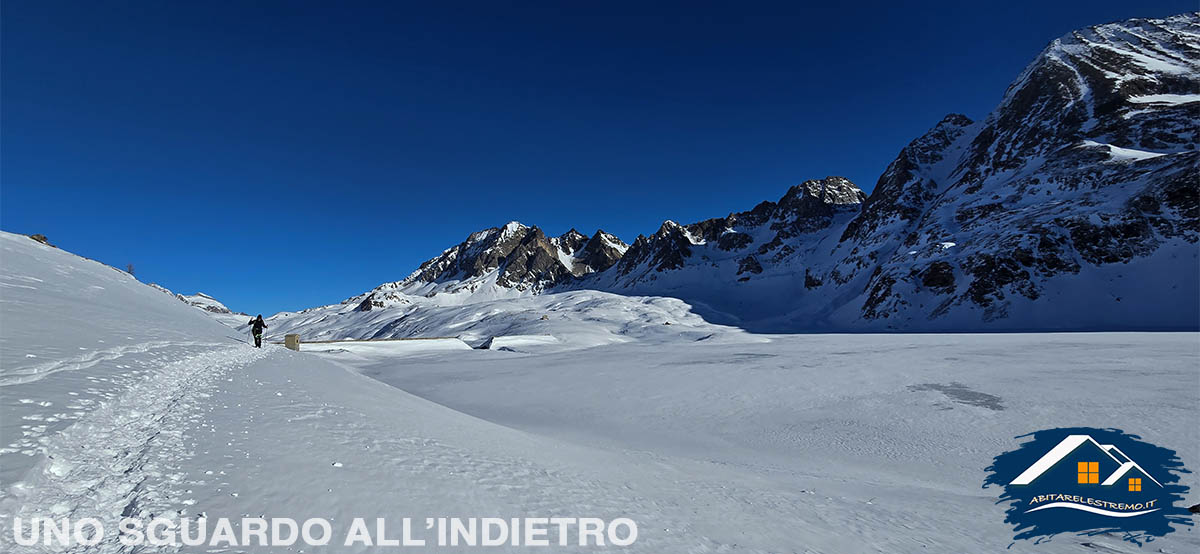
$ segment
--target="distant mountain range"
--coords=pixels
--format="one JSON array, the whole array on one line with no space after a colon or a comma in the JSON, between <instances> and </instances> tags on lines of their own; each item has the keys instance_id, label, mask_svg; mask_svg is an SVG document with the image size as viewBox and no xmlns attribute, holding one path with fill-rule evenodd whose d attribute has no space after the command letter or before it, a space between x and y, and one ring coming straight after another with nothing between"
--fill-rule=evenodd
<instances>
[{"instance_id":1,"label":"distant mountain range","mask_svg":"<svg viewBox=\"0 0 1200 554\"><path fill-rule=\"evenodd\" d=\"M1053 41L1011 84L996 109L981 121L951 113L900 151L868 196L845 177L808 180L746 211L690 224L665 221L656 233L627 243L604 231L547 236L539 227L513 223L480 231L425 263L406 279L381 286L336 305L274 316L280 327L303 332L308 322L320 320L327 335L341 317L350 325L358 313L373 311L371 329L356 328L357 336L401 336L421 332L402 323L417 310L584 289L628 295L678 297L707 319L758 331L932 331L1142 329L1197 329L1200 325L1200 153L1197 148L1200 114L1200 12L1163 19L1136 19L1078 30Z\"/></svg>"},{"instance_id":2,"label":"distant mountain range","mask_svg":"<svg viewBox=\"0 0 1200 554\"><path fill-rule=\"evenodd\" d=\"M232 311L222 303L213 297L202 292L191 295L187 295L175 293L170 290L155 283L151 283L148 285L185 303L206 312L219 321L233 327L237 327L246 324L249 318L248 314Z\"/></svg>"}]
</instances>

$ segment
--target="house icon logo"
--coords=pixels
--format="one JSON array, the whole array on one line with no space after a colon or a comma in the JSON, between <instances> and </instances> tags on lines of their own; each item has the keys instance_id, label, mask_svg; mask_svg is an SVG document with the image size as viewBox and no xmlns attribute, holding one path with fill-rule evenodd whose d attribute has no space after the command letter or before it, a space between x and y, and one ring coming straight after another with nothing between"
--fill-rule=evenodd
<instances>
[{"instance_id":1,"label":"house icon logo","mask_svg":"<svg viewBox=\"0 0 1200 554\"><path fill-rule=\"evenodd\" d=\"M1180 485L1177 473L1186 472L1174 451L1152 445L1116 429L1073 428L1044 430L1020 437L1030 439L1018 448L995 457L984 486L999 485L1004 491L998 503L1008 505L1006 521L1014 525L1017 539L1036 539L1041 541L1060 533L1096 534L1101 533L1119 533L1124 539L1141 544L1170 533L1177 527L1192 524L1190 514L1182 506L1187 487Z\"/></svg>"},{"instance_id":2,"label":"house icon logo","mask_svg":"<svg viewBox=\"0 0 1200 554\"><path fill-rule=\"evenodd\" d=\"M1143 493L1143 486L1153 485L1161 488L1162 484L1149 475L1144 469L1114 445L1102 445L1089 435L1069 435L1012 481L1008 485L1029 485L1061 464L1066 464L1067 469L1074 467L1076 484L1081 486L1096 485L1100 487L1114 487L1119 490L1121 486L1126 486L1129 493ZM1094 505L1082 504L1068 500L1055 500L1029 509L1029 512L1055 508L1077 509L1109 517L1133 517L1153 512L1159 509L1154 507L1155 501L1151 499L1146 502L1117 504L1129 508L1119 511ZM1137 495L1129 500L1138 500Z\"/></svg>"}]
</instances>

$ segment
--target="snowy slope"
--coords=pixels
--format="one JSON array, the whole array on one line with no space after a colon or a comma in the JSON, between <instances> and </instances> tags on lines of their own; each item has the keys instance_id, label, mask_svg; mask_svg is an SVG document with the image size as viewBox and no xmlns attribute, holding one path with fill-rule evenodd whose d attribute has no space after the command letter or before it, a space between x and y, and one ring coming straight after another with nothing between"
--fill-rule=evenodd
<instances>
[{"instance_id":1,"label":"snowy slope","mask_svg":"<svg viewBox=\"0 0 1200 554\"><path fill-rule=\"evenodd\" d=\"M709 323L693 312L688 304L673 298L626 296L589 290L548 294L515 296L510 298L484 299L472 294L465 303L447 302L456 295L438 295L433 298L391 292L385 301L377 301L373 293L348 300L344 303L297 312L280 313L268 318L267 339L280 340L287 333L300 333L303 340L316 340L421 337L458 337L473 346L480 346L494 336L543 335L556 337L555 348L584 348L606 344L653 338L659 339L756 341L741 330Z\"/></svg>"},{"instance_id":2,"label":"snowy slope","mask_svg":"<svg viewBox=\"0 0 1200 554\"><path fill-rule=\"evenodd\" d=\"M7 487L44 456L44 440L84 417L138 381L155 372L155 368L166 361L199 354L229 343L232 331L199 311L142 283L125 272L34 241L25 236L0 232L0 379L0 402L4 416L0 429L0 483Z\"/></svg>"}]
</instances>

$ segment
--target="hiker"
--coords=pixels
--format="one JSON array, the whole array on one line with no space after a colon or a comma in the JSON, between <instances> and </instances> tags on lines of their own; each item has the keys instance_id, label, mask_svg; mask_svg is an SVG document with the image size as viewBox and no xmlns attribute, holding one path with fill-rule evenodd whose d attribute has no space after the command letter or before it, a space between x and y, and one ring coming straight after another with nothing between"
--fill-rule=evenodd
<instances>
[{"instance_id":1,"label":"hiker","mask_svg":"<svg viewBox=\"0 0 1200 554\"><path fill-rule=\"evenodd\" d=\"M249 321L248 325L251 326L256 348L261 348L262 337L263 329L268 327L265 323L261 314L259 314L256 318Z\"/></svg>"}]
</instances>

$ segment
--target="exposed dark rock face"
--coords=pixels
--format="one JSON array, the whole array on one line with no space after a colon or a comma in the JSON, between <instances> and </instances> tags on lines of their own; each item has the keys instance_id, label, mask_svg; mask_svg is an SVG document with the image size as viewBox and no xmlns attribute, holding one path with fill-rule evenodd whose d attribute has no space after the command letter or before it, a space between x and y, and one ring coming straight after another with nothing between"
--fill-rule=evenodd
<instances>
[{"instance_id":1,"label":"exposed dark rock face","mask_svg":"<svg viewBox=\"0 0 1200 554\"><path fill-rule=\"evenodd\" d=\"M50 244L46 236L42 234L31 234L33 235L28 235L30 238L45 245L52 247L56 245Z\"/></svg>"},{"instance_id":2,"label":"exposed dark rock face","mask_svg":"<svg viewBox=\"0 0 1200 554\"><path fill-rule=\"evenodd\" d=\"M891 223L915 223L922 214L927 203L933 199L939 185L930 178L924 169L943 161L949 148L963 136L973 122L965 116L951 113L924 135L916 139L904 148L881 176L864 204L862 214L848 224L842 235L841 240L862 240Z\"/></svg>"},{"instance_id":3,"label":"exposed dark rock face","mask_svg":"<svg viewBox=\"0 0 1200 554\"><path fill-rule=\"evenodd\" d=\"M953 291L955 282L953 268L950 264L944 261L938 261L931 264L921 273L921 283L924 287L943 292Z\"/></svg>"},{"instance_id":4,"label":"exposed dark rock face","mask_svg":"<svg viewBox=\"0 0 1200 554\"><path fill-rule=\"evenodd\" d=\"M841 177L828 177L824 179L806 181L789 189L778 202L762 202L750 210L686 225L668 221L651 237L639 236L617 266L616 275L604 287L629 288L657 280L657 274L682 268L692 260L694 251L710 249L710 245L721 253L731 253L754 247L753 256L743 255L736 258L739 275L751 270L747 260L752 260L763 271L762 261L778 264L796 253L805 236L814 236L829 229L838 217L849 217L857 212L866 195L850 181Z\"/></svg>"},{"instance_id":5,"label":"exposed dark rock face","mask_svg":"<svg viewBox=\"0 0 1200 554\"><path fill-rule=\"evenodd\" d=\"M770 228L779 232L778 238L786 239L800 234L823 230L830 226L834 215L840 210L858 211L867 195L849 180L842 177L829 177L821 180L810 180L793 187L781 198L770 217L774 220Z\"/></svg>"},{"instance_id":6,"label":"exposed dark rock face","mask_svg":"<svg viewBox=\"0 0 1200 554\"><path fill-rule=\"evenodd\" d=\"M229 314L233 312L210 296L203 293L199 293L189 296L178 294L175 295L179 300L212 313L225 314Z\"/></svg>"},{"instance_id":7,"label":"exposed dark rock face","mask_svg":"<svg viewBox=\"0 0 1200 554\"><path fill-rule=\"evenodd\" d=\"M865 194L846 178L830 177L824 179L807 181L791 188L778 202L762 202L752 210L688 225L667 221L651 237L639 236L630 246L610 234L598 230L590 239L573 229L560 237L547 238L540 229L515 223L474 233L467 240L425 263L409 278L391 287L396 288L443 283L469 283L497 270L496 284L503 287L536 292L560 285L580 286L581 280L591 283L590 275L603 272L623 281L612 286L625 286L647 279L649 274L678 270L688 265L695 249L711 244L723 252L733 252L754 246L756 236L766 234L772 238L760 244L756 252L775 263L796 253L793 239L802 235L816 233L829 228L837 216L857 213ZM751 255L752 264L738 268L742 272L762 272L764 267ZM480 283L462 285L472 288ZM464 290L453 287L447 291Z\"/></svg>"},{"instance_id":8,"label":"exposed dark rock face","mask_svg":"<svg viewBox=\"0 0 1200 554\"><path fill-rule=\"evenodd\" d=\"M744 248L749 245L753 241L752 237L744 233L734 231L730 231L721 235L718 240L718 248L727 251L739 250Z\"/></svg>"},{"instance_id":9,"label":"exposed dark rock face","mask_svg":"<svg viewBox=\"0 0 1200 554\"><path fill-rule=\"evenodd\" d=\"M751 255L749 255L739 261L739 266L737 274L740 275L744 273L753 273L755 274L762 273L763 269L760 263Z\"/></svg>"},{"instance_id":10,"label":"exposed dark rock face","mask_svg":"<svg viewBox=\"0 0 1200 554\"><path fill-rule=\"evenodd\" d=\"M616 267L620 275L626 275L642 266L647 266L658 272L682 268L686 259L690 257L692 248L695 244L694 239L686 229L673 221L665 221L655 234L649 238L639 235Z\"/></svg>"},{"instance_id":11,"label":"exposed dark rock face","mask_svg":"<svg viewBox=\"0 0 1200 554\"><path fill-rule=\"evenodd\" d=\"M556 283L573 274L572 270L560 262L557 249L536 226L523 235L516 245L501 261L503 265L496 283L502 286L522 290L528 287L541 285L545 283Z\"/></svg>"},{"instance_id":12,"label":"exposed dark rock face","mask_svg":"<svg viewBox=\"0 0 1200 554\"><path fill-rule=\"evenodd\" d=\"M590 238L573 229L557 237L547 237L541 229L512 222L501 228L492 228L472 234L467 240L426 262L412 275L392 288L414 285L461 282L468 287L479 286L471 281L480 279L495 271L497 285L522 291L539 291L612 266L624 252L626 245L611 234L598 231ZM462 289L451 288L447 291L454 292Z\"/></svg>"},{"instance_id":13,"label":"exposed dark rock face","mask_svg":"<svg viewBox=\"0 0 1200 554\"><path fill-rule=\"evenodd\" d=\"M372 293L367 295L357 307L355 311L364 312L368 312L375 308L381 308L385 306L384 302L376 299L376 294Z\"/></svg>"},{"instance_id":14,"label":"exposed dark rock face","mask_svg":"<svg viewBox=\"0 0 1200 554\"><path fill-rule=\"evenodd\" d=\"M616 264L625 253L629 246L613 235L599 229L580 249L577 256L587 267L596 272L602 272Z\"/></svg>"},{"instance_id":15,"label":"exposed dark rock face","mask_svg":"<svg viewBox=\"0 0 1200 554\"><path fill-rule=\"evenodd\" d=\"M818 279L811 274L808 268L805 269L804 284L805 288L811 290L819 287L824 283L819 279Z\"/></svg>"},{"instance_id":16,"label":"exposed dark rock face","mask_svg":"<svg viewBox=\"0 0 1200 554\"><path fill-rule=\"evenodd\" d=\"M560 250L566 253L573 255L583 248L589 241L589 237L572 228L561 236L551 239L550 242Z\"/></svg>"}]
</instances>

